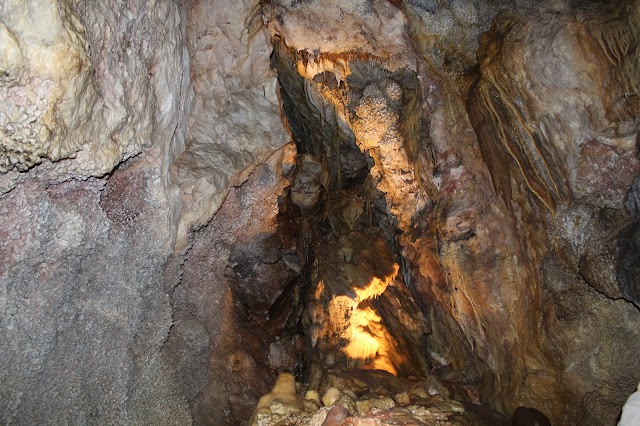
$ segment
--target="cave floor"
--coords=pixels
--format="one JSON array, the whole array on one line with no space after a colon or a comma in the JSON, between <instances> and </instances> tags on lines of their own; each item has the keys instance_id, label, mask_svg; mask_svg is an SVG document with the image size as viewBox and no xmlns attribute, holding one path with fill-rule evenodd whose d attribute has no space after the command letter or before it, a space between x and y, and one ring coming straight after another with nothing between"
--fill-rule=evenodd
<instances>
[{"instance_id":1,"label":"cave floor","mask_svg":"<svg viewBox=\"0 0 640 426\"><path fill-rule=\"evenodd\" d=\"M332 368L317 372L316 378L311 377L311 384L294 383L293 375L286 373L280 375L271 393L262 398L249 424L261 426L292 425L346 426L351 425L479 425L511 425L511 418L482 406L457 400L477 399L477 389L472 386L461 386L438 379L435 375L398 377L381 370L371 370L364 368Z\"/></svg>"}]
</instances>

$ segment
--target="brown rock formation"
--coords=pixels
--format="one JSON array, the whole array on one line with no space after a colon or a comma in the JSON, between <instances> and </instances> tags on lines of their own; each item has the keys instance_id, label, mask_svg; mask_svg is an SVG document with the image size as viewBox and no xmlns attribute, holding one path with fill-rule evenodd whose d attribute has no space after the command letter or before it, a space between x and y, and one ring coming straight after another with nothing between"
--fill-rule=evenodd
<instances>
[{"instance_id":1,"label":"brown rock formation","mask_svg":"<svg viewBox=\"0 0 640 426\"><path fill-rule=\"evenodd\" d=\"M479 424L490 417L505 422L519 406L538 408L556 424L612 425L640 379L640 165L638 139L640 124L640 2L636 0L568 2L383 0L151 1L6 0L0 7L0 353L0 424L237 424L250 419L258 401L284 372L289 400L264 408L254 421L322 424L327 416L335 424L406 421L412 424ZM319 399L330 387L335 389L334 411Z\"/></svg>"}]
</instances>

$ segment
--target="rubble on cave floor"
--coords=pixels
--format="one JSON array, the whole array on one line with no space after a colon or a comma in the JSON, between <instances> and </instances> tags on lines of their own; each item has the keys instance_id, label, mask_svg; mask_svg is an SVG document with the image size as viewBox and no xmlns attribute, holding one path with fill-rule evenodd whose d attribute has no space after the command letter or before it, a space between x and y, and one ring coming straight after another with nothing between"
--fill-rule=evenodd
<instances>
[{"instance_id":1,"label":"rubble on cave floor","mask_svg":"<svg viewBox=\"0 0 640 426\"><path fill-rule=\"evenodd\" d=\"M284 372L280 375L272 391L261 399L248 425L253 426L301 425L334 426L361 425L428 425L511 425L511 420L507 416L468 402L464 403L451 399L455 396L461 399L474 399L477 390L471 387L455 389L432 375L421 377L411 376L401 378L380 370L334 368L319 372L320 378L310 379L315 385L296 383L293 375Z\"/></svg>"}]
</instances>

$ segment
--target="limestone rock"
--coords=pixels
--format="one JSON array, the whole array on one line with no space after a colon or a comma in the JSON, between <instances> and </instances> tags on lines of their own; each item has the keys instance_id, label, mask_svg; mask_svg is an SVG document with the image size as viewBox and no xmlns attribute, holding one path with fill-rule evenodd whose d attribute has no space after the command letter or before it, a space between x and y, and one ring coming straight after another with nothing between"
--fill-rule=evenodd
<instances>
[{"instance_id":1,"label":"limestone rock","mask_svg":"<svg viewBox=\"0 0 640 426\"><path fill-rule=\"evenodd\" d=\"M323 192L323 188L321 183L322 175L322 165L309 154L304 154L297 162L298 166L294 174L291 190L291 201L298 206L303 212L307 212L313 209L318 203Z\"/></svg>"},{"instance_id":2,"label":"limestone rock","mask_svg":"<svg viewBox=\"0 0 640 426\"><path fill-rule=\"evenodd\" d=\"M638 157L640 46L640 1L578 2L382 0L166 1L5 0L0 7L0 348L0 424L237 424L247 420L275 377L271 367L302 371L307 361L313 390L341 389L333 402L369 413L350 417L297 395L293 378L285 375L288 389L255 410L256 424L421 424L474 424L454 398L489 404L492 414L526 406L544 411L555 424L613 424L640 371ZM408 377L428 371L441 379ZM384 401L388 408L371 409L372 401Z\"/></svg>"},{"instance_id":3,"label":"limestone rock","mask_svg":"<svg viewBox=\"0 0 640 426\"><path fill-rule=\"evenodd\" d=\"M160 352L172 323L168 287L157 285L164 279L177 281L177 276L163 273L163 265L169 240L157 224L167 225L167 208L154 162L159 160L148 155L147 160L123 167L113 176L113 182L136 191L123 191L119 201L134 207L135 215L114 214L113 206L101 206L101 193L111 191L111 181L92 179L82 182L72 181L44 187L21 183L3 197L0 207L2 211L1 232L11 237L0 245L0 252L5 260L0 270L0 283L8 298L2 316L3 331L0 341L5 360L0 372L3 383L12 383L0 399L3 422L32 423L89 421L91 411L99 413L104 421L116 423L122 421L164 424L189 422L190 416L184 397L180 396L168 362ZM99 399L88 398L94 393L102 395Z\"/></svg>"},{"instance_id":4,"label":"limestone rock","mask_svg":"<svg viewBox=\"0 0 640 426\"><path fill-rule=\"evenodd\" d=\"M636 342L640 339L638 328L630 328L629 324L635 323L640 315L632 304L624 300L612 300L588 286L557 258L550 256L545 261L545 292L544 333L545 340L562 363L561 368L563 380L574 394L573 398L579 402L579 409L576 415L577 422L586 424L595 423L614 424L620 409L620 399L624 402L626 389L630 389L636 386L636 376L625 373L630 369L637 369L640 364L640 358L635 352L634 345L616 343L619 341ZM615 387L607 384L608 377L619 377ZM607 364L607 374L599 373L599 365ZM599 341L596 351L590 349L593 341ZM589 330L588 334L577 334L578 329ZM562 354L558 353L558 348L566 348L566 353ZM540 410L550 415L542 406L536 406Z\"/></svg>"},{"instance_id":5,"label":"limestone rock","mask_svg":"<svg viewBox=\"0 0 640 426\"><path fill-rule=\"evenodd\" d=\"M54 179L68 179L69 175L78 177L101 176L111 171L121 161L139 154L143 148L151 145L150 140L167 138L166 148L177 125L181 98L186 88L181 77L184 67L180 28L177 24L181 18L177 7L166 4L148 11L137 9L135 1L115 3L104 9L83 3L76 5L71 2L41 1L24 8L22 4L11 2L6 4L2 43L8 43L2 66L6 79L2 84L1 96L4 100L0 118L3 123L3 172L15 168L24 171L44 160L39 175ZM147 26L153 26L162 21L173 30L152 35L144 31ZM13 174L5 191L25 176ZM118 51L121 58L114 60L111 55Z\"/></svg>"},{"instance_id":6,"label":"limestone rock","mask_svg":"<svg viewBox=\"0 0 640 426\"><path fill-rule=\"evenodd\" d=\"M408 405L410 402L410 398L408 393L406 392L397 393L394 397L395 402L400 406L404 405Z\"/></svg>"},{"instance_id":7,"label":"limestone rock","mask_svg":"<svg viewBox=\"0 0 640 426\"><path fill-rule=\"evenodd\" d=\"M19 2L10 1L3 5L3 21L0 25L0 48L3 52L0 67L2 75L0 90L0 148L0 174L16 168L20 171L25 171L47 158L54 161L74 156L85 142L81 138L86 131L90 108L95 101L96 95L90 82L92 64L83 25L77 14L69 5L60 5L55 1L42 0L25 5Z\"/></svg>"},{"instance_id":8,"label":"limestone rock","mask_svg":"<svg viewBox=\"0 0 640 426\"><path fill-rule=\"evenodd\" d=\"M296 359L296 355L297 349L294 342L286 341L281 339L270 344L268 357L269 365L276 370L293 370Z\"/></svg>"},{"instance_id":9,"label":"limestone rock","mask_svg":"<svg viewBox=\"0 0 640 426\"><path fill-rule=\"evenodd\" d=\"M308 390L305 394L305 399L308 400L316 402L319 405L321 405L321 401L318 392L315 390Z\"/></svg>"},{"instance_id":10,"label":"limestone rock","mask_svg":"<svg viewBox=\"0 0 640 426\"><path fill-rule=\"evenodd\" d=\"M0 187L1 233L0 252L4 260L0 273L0 286L5 296L0 322L4 331L0 339L4 360L0 375L5 387L0 398L1 423L89 423L98 418L107 423L187 424L190 420L189 408L162 350L173 321L169 294L180 275L163 269L172 245L165 158L180 121L179 104L186 86L181 85L184 66L180 27L181 11L175 3L160 3L145 9L136 1L91 3L68 1L38 1L27 3L8 1L0 9L0 122ZM166 31L147 31L160 26ZM110 178L97 178L111 172Z\"/></svg>"},{"instance_id":11,"label":"limestone rock","mask_svg":"<svg viewBox=\"0 0 640 426\"><path fill-rule=\"evenodd\" d=\"M394 400L388 397L378 397L380 398L360 399L356 402L357 410L358 414L366 414L370 412L375 408L380 410L392 408L396 406L396 404Z\"/></svg>"},{"instance_id":12,"label":"limestone rock","mask_svg":"<svg viewBox=\"0 0 640 426\"><path fill-rule=\"evenodd\" d=\"M271 392L261 397L254 413L253 420L249 423L254 424L259 413L264 413L266 408L270 413L284 415L290 414L290 413L303 411L304 407L301 400L296 394L296 386L295 379L290 373L281 373L278 377Z\"/></svg>"},{"instance_id":13,"label":"limestone rock","mask_svg":"<svg viewBox=\"0 0 640 426\"><path fill-rule=\"evenodd\" d=\"M413 63L414 59L408 52L407 40L403 38L405 19L401 11L390 3L385 1L376 1L370 2L359 0L316 2L301 2L286 0L271 3L267 10L268 24L271 31L286 38L288 45L299 51L306 51L309 59L302 67L306 76L312 78L327 67L341 78L348 77L348 57L337 61L332 61L331 54L357 52L364 56L378 57L391 63L394 69ZM369 34L377 34L374 39ZM324 53L330 54L325 58Z\"/></svg>"},{"instance_id":14,"label":"limestone rock","mask_svg":"<svg viewBox=\"0 0 640 426\"><path fill-rule=\"evenodd\" d=\"M269 345L276 340L266 325L246 327L250 320L246 315L253 311L260 313L259 317L266 319L269 305L292 279L291 272L282 259L265 255L273 249L273 237L276 233L278 208L277 197L289 183L282 175L281 163L285 149L281 149L256 169L245 184L237 188L232 188L211 223L193 236L193 244L180 268L183 272L180 283L175 289L172 297L175 322L172 332L182 330L182 325L195 324L206 330L210 345L204 354L182 350L180 334L170 334L166 349L180 368L177 375L184 393L198 396L191 400L194 422L236 425L250 418L260 397L269 392L275 378L268 364ZM247 274L232 266L236 262L252 266L241 269ZM285 339L285 350L290 343L295 347L295 340Z\"/></svg>"},{"instance_id":15,"label":"limestone rock","mask_svg":"<svg viewBox=\"0 0 640 426\"><path fill-rule=\"evenodd\" d=\"M620 42L626 46L626 39L637 37L637 13L632 5L620 3L617 8L603 5L597 10L585 7L542 10L535 19L524 14L502 14L494 23L491 31L483 36L479 54L482 77L470 93L469 114L478 134L483 156L491 171L495 187L510 202L509 171L504 167L514 160L529 189L551 210L572 191L579 198L584 191L593 192L578 175L569 181L564 165L567 160L574 161L580 150L589 149L590 138L599 138L615 152L592 156L599 161L619 162L616 158L605 160L606 156L616 157L615 148L631 144L638 125L638 106L627 99L625 94L634 90L627 80L629 70L620 71L626 61L637 63L635 50L624 46L619 53L616 47ZM504 99L504 106L491 109L492 97L507 93L519 94L519 104ZM602 82L609 73L613 76L605 86L592 84L593 80ZM575 36L579 29L589 38L587 43ZM535 47L543 38L551 50ZM605 16L612 20L610 26L599 25ZM554 105L552 109L538 109L539 104ZM559 94L567 92L574 95L558 99ZM613 174L602 174L600 179L609 179ZM616 50L616 59L612 59L610 49ZM582 21L572 20L573 15L583 17ZM508 130L509 125L516 128L515 133ZM628 183L620 190L626 191Z\"/></svg>"},{"instance_id":16,"label":"limestone rock","mask_svg":"<svg viewBox=\"0 0 640 426\"><path fill-rule=\"evenodd\" d=\"M220 206L231 185L242 185L257 164L287 143L289 138L282 125L276 91L276 78L270 68L271 45L268 32L263 30L260 4L257 0L246 3L202 0L194 3L188 10L186 33L186 42L192 53L191 69L193 102L183 144L176 147L176 156L171 168L171 185L179 192L182 203L176 206L179 223L177 246L179 250L186 247L189 231L207 223Z\"/></svg>"},{"instance_id":17,"label":"limestone rock","mask_svg":"<svg viewBox=\"0 0 640 426\"><path fill-rule=\"evenodd\" d=\"M410 294L400 289L402 283L393 284L396 279L399 267L383 240L371 237L359 231L352 231L340 241L323 245L317 256L312 276L313 284L312 296L302 319L312 331L311 344L322 351L322 362L329 353L347 365L387 371L393 374L411 372L421 372L423 367L416 352L400 343L422 333L423 329L417 309L412 310L412 300ZM404 314L402 310L393 309L401 304L415 315ZM373 302L377 297L386 300L378 306ZM396 330L393 335L390 330Z\"/></svg>"},{"instance_id":18,"label":"limestone rock","mask_svg":"<svg viewBox=\"0 0 640 426\"><path fill-rule=\"evenodd\" d=\"M339 396L336 400L333 405L343 407L351 415L358 413L358 409L354 399L345 392Z\"/></svg>"},{"instance_id":19,"label":"limestone rock","mask_svg":"<svg viewBox=\"0 0 640 426\"><path fill-rule=\"evenodd\" d=\"M331 407L327 414L324 422L322 426L333 426L340 425L344 419L348 418L350 415L349 411L345 408L339 405Z\"/></svg>"}]
</instances>

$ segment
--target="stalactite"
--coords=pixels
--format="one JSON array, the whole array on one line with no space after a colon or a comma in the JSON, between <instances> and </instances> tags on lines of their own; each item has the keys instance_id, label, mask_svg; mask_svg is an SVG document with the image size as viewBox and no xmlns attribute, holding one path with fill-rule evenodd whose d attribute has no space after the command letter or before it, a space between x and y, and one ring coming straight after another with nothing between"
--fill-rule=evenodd
<instances>
[{"instance_id":1,"label":"stalactite","mask_svg":"<svg viewBox=\"0 0 640 426\"><path fill-rule=\"evenodd\" d=\"M418 186L421 186L421 178L420 173L422 160L421 149L421 141L424 136L423 131L422 114L422 101L419 90L414 89L411 93L408 89L403 91L403 120L401 123L401 130L405 149L409 160L412 164L414 173L414 178Z\"/></svg>"},{"instance_id":2,"label":"stalactite","mask_svg":"<svg viewBox=\"0 0 640 426\"><path fill-rule=\"evenodd\" d=\"M611 65L617 65L623 61L624 56L630 53L632 47L636 42L638 29L631 18L628 23L626 20L615 20L604 23L598 21L592 22L588 25L590 33L594 36Z\"/></svg>"}]
</instances>

